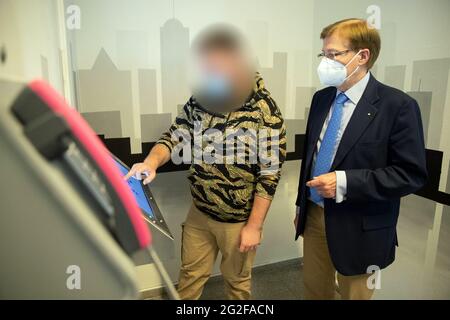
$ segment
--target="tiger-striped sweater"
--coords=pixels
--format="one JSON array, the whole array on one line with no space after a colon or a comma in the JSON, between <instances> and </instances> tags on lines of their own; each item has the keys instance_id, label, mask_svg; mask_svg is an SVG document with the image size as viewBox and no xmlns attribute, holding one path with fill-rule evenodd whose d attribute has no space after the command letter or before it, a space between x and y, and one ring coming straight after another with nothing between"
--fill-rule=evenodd
<instances>
[{"instance_id":1,"label":"tiger-striped sweater","mask_svg":"<svg viewBox=\"0 0 450 320\"><path fill-rule=\"evenodd\" d=\"M255 84L252 95L242 107L235 111L221 115L208 113L192 96L187 102L168 131L163 134L157 143L165 145L172 152L180 140L172 134L178 129L182 129L190 134L192 157L202 151L194 144L195 124L201 124L201 134L211 128L226 134L231 129L241 129L245 132L257 132L256 136L247 135L248 140L237 138L245 148L245 159L239 162L209 163L205 161L191 161L188 178L191 183L191 191L194 203L199 210L207 214L216 220L224 222L239 222L246 221L250 214L255 194L266 199L272 199L279 181L281 172L281 166L286 156L286 132L283 118L277 105L264 85L263 80L258 72L255 79ZM264 130L268 134L269 138L267 142L269 155L275 156L275 161L270 162L276 166L272 167L258 156L257 162L251 160L249 154L258 154L262 147L259 137ZM223 154L233 143L223 142ZM278 154L270 152L278 147ZM201 143L200 149L205 146ZM238 144L234 143L235 149Z\"/></svg>"}]
</instances>

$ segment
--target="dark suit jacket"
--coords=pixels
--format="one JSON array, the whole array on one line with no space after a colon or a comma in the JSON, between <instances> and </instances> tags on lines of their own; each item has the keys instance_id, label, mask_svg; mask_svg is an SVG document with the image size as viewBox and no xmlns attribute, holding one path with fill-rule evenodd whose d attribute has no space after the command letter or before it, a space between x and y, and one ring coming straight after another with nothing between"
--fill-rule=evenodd
<instances>
[{"instance_id":1,"label":"dark suit jacket","mask_svg":"<svg viewBox=\"0 0 450 320\"><path fill-rule=\"evenodd\" d=\"M403 92L380 83L371 75L362 97L356 107L343 135L330 171L345 170L347 179L347 189L346 200L338 204L332 199L324 199L326 235L331 258L337 271L344 275L366 274L368 266L375 265L382 269L394 261L397 242L396 226L399 214L400 198L416 191L424 185L427 179L425 152L422 122L418 105L415 100ZM308 215L307 206L309 191L305 184L309 180L313 157L318 139L325 120L336 94L336 88L329 87L317 92L313 97L307 124L305 142L296 205L300 207L300 214L296 230L296 239L303 234Z\"/></svg>"}]
</instances>

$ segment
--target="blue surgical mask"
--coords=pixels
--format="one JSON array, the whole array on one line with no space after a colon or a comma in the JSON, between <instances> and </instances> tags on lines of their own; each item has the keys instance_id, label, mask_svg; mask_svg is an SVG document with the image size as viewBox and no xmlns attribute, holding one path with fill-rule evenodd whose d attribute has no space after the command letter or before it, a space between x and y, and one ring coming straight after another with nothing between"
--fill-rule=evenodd
<instances>
[{"instance_id":1,"label":"blue surgical mask","mask_svg":"<svg viewBox=\"0 0 450 320\"><path fill-rule=\"evenodd\" d=\"M210 73L204 77L200 88L200 92L203 96L209 100L220 102L229 99L232 93L232 86L230 80L226 76L216 73Z\"/></svg>"},{"instance_id":2,"label":"blue surgical mask","mask_svg":"<svg viewBox=\"0 0 450 320\"><path fill-rule=\"evenodd\" d=\"M202 107L212 113L222 113L230 111L234 95L233 87L233 83L226 75L218 73L209 72L204 74L203 74L195 88L194 95Z\"/></svg>"}]
</instances>

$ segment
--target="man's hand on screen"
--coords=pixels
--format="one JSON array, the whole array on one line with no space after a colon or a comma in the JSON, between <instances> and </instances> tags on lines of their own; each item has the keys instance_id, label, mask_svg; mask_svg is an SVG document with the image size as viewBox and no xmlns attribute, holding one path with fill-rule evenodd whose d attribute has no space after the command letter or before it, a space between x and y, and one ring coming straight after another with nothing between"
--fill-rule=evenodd
<instances>
[{"instance_id":1,"label":"man's hand on screen","mask_svg":"<svg viewBox=\"0 0 450 320\"><path fill-rule=\"evenodd\" d=\"M136 178L134 179L142 180L143 178L143 184L145 185L149 183L155 178L156 174L156 170L154 169L146 163L142 162L143 163L138 163L134 164L130 170L127 175L124 176L124 179L127 180L131 177Z\"/></svg>"}]
</instances>

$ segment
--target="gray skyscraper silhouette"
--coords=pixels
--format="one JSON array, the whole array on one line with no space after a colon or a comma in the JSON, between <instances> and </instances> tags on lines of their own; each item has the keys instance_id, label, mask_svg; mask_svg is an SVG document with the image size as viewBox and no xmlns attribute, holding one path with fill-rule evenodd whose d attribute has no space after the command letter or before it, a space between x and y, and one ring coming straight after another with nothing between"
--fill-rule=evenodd
<instances>
[{"instance_id":1,"label":"gray skyscraper silhouette","mask_svg":"<svg viewBox=\"0 0 450 320\"><path fill-rule=\"evenodd\" d=\"M152 69L138 69L139 91L140 114L153 114L157 113L157 91L156 70Z\"/></svg>"},{"instance_id":2,"label":"gray skyscraper silhouette","mask_svg":"<svg viewBox=\"0 0 450 320\"><path fill-rule=\"evenodd\" d=\"M90 112L105 112L102 117L90 117L90 120L94 122L116 117L120 117L122 131L123 137L134 137L134 128L132 104L132 98L131 71L127 70L119 70L106 52L102 47L93 65L92 69L82 69L78 70L79 84L79 111L83 113ZM110 119L110 124L114 125L118 119ZM109 111L120 111L111 113Z\"/></svg>"},{"instance_id":3,"label":"gray skyscraper silhouette","mask_svg":"<svg viewBox=\"0 0 450 320\"><path fill-rule=\"evenodd\" d=\"M411 85L412 91L427 91L432 92L430 119L429 119L427 140L428 139L428 148L439 150L440 146L444 117L443 116L445 109L450 68L450 58L443 58L439 59L419 60L413 61L412 80Z\"/></svg>"},{"instance_id":4,"label":"gray skyscraper silhouette","mask_svg":"<svg viewBox=\"0 0 450 320\"><path fill-rule=\"evenodd\" d=\"M406 65L394 65L392 66L386 66L385 69L384 79L384 83L388 85L403 91L405 86Z\"/></svg>"},{"instance_id":5,"label":"gray skyscraper silhouette","mask_svg":"<svg viewBox=\"0 0 450 320\"><path fill-rule=\"evenodd\" d=\"M273 52L273 68L261 68L261 72L268 90L270 91L273 97L277 103L279 108L283 115L285 115L286 109L287 75L287 52Z\"/></svg>"},{"instance_id":6,"label":"gray skyscraper silhouette","mask_svg":"<svg viewBox=\"0 0 450 320\"><path fill-rule=\"evenodd\" d=\"M168 20L160 29L161 55L161 72L162 100L163 112L172 114L173 119L177 113L177 105L186 102L189 96L187 74L187 66L189 51L189 29L183 26L179 20L173 18Z\"/></svg>"},{"instance_id":7,"label":"gray skyscraper silhouette","mask_svg":"<svg viewBox=\"0 0 450 320\"><path fill-rule=\"evenodd\" d=\"M425 146L428 147L428 134L431 116L432 96L432 92L428 91L410 91L412 92L407 92L407 94L414 98L418 103L421 112L421 116L423 125L424 136L425 142Z\"/></svg>"}]
</instances>

